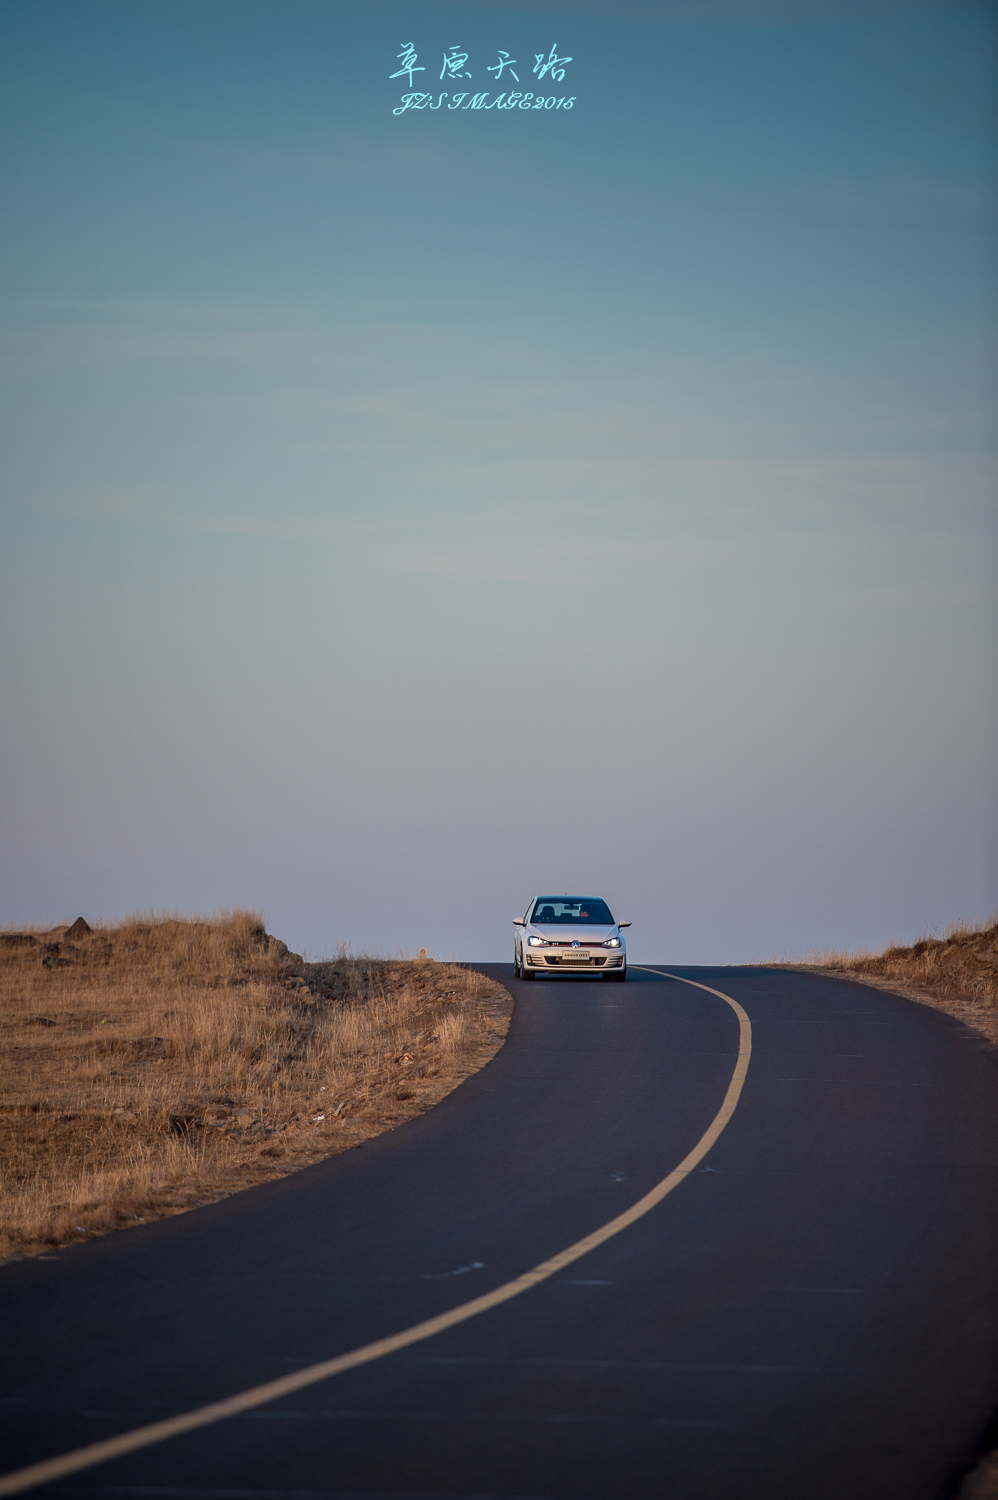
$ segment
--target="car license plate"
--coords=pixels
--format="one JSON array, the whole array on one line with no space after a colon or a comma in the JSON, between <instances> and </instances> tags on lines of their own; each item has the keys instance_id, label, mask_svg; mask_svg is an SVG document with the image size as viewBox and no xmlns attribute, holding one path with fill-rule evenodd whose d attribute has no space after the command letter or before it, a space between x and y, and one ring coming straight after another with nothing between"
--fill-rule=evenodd
<instances>
[{"instance_id":1,"label":"car license plate","mask_svg":"<svg viewBox=\"0 0 998 1500\"><path fill-rule=\"evenodd\" d=\"M563 953L563 957L571 961L584 961L588 962L591 956L588 950L583 950L567 950Z\"/></svg>"}]
</instances>

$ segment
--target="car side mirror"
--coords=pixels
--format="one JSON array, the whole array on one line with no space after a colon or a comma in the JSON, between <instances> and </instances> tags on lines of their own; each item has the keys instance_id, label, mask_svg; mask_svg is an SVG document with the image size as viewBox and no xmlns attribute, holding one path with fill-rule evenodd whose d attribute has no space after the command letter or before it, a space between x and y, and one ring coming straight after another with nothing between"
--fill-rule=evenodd
<instances>
[{"instance_id":1,"label":"car side mirror","mask_svg":"<svg viewBox=\"0 0 998 1500\"><path fill-rule=\"evenodd\" d=\"M514 924L522 927L526 925L525 919L515 918L517 919L512 919Z\"/></svg>"},{"instance_id":2,"label":"car side mirror","mask_svg":"<svg viewBox=\"0 0 998 1500\"><path fill-rule=\"evenodd\" d=\"M618 928L626 928L632 925L630 921L619 921L617 924Z\"/></svg>"}]
</instances>

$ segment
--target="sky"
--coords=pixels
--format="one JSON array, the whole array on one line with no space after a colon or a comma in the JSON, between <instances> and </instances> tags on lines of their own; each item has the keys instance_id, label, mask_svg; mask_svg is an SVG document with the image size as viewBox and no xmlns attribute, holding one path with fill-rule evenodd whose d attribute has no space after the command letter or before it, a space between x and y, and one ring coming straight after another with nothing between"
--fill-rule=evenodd
<instances>
[{"instance_id":1,"label":"sky","mask_svg":"<svg viewBox=\"0 0 998 1500\"><path fill-rule=\"evenodd\" d=\"M911 939L998 907L996 10L990 4L761 0L476 5L285 0L6 0L0 11L0 636L0 924L111 920L136 911L254 909L298 952L415 952L482 961L511 958L513 919L538 892L600 895L626 920L632 962L733 963Z\"/></svg>"}]
</instances>

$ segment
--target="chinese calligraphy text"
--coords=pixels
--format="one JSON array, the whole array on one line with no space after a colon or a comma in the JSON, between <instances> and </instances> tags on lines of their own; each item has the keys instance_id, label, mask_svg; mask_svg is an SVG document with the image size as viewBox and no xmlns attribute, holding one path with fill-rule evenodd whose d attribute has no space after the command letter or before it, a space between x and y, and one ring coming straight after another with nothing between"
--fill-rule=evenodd
<instances>
[{"instance_id":1,"label":"chinese calligraphy text","mask_svg":"<svg viewBox=\"0 0 998 1500\"><path fill-rule=\"evenodd\" d=\"M407 78L409 88L393 111L396 116L425 109L519 111L571 110L575 104L577 95L547 96L527 91L503 92L491 100L488 93L461 92L452 94L442 91L435 98L432 93L415 90L414 74L427 71L419 62L415 44L410 41L401 43L397 57L400 67L389 75L389 79ZM553 83L561 83L565 78L567 66L574 61L572 55L559 56L556 43L547 54L535 52L534 72L539 82L547 77ZM439 80L449 82L472 77L468 53L458 43L444 49ZM497 51L498 61L485 69L499 84L508 70L512 82L520 83L517 58L500 47Z\"/></svg>"}]
</instances>

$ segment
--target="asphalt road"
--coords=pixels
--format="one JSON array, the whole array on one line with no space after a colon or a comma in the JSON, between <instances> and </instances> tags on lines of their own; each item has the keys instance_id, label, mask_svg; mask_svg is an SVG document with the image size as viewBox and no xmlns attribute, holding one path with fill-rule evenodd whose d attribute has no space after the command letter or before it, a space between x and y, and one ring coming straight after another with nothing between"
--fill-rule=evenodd
<instances>
[{"instance_id":1,"label":"asphalt road","mask_svg":"<svg viewBox=\"0 0 998 1500\"><path fill-rule=\"evenodd\" d=\"M777 970L680 970L735 997L752 1018L754 1052L733 1119L699 1167L642 1219L547 1282L434 1338L276 1402L34 1490L37 1495L185 1497L228 1500L314 1496L718 1500L940 1500L972 1457L998 1395L998 1052L944 1014L860 985ZM625 986L560 980L516 984L510 966L480 966L510 986L518 1003L508 1042L496 1059L425 1117L316 1167L195 1212L0 1271L0 1442L5 1472L245 1389L397 1331L506 1282L619 1214L679 1163L714 1119L734 1070L739 1022L724 1001L682 983L632 971Z\"/></svg>"}]
</instances>

